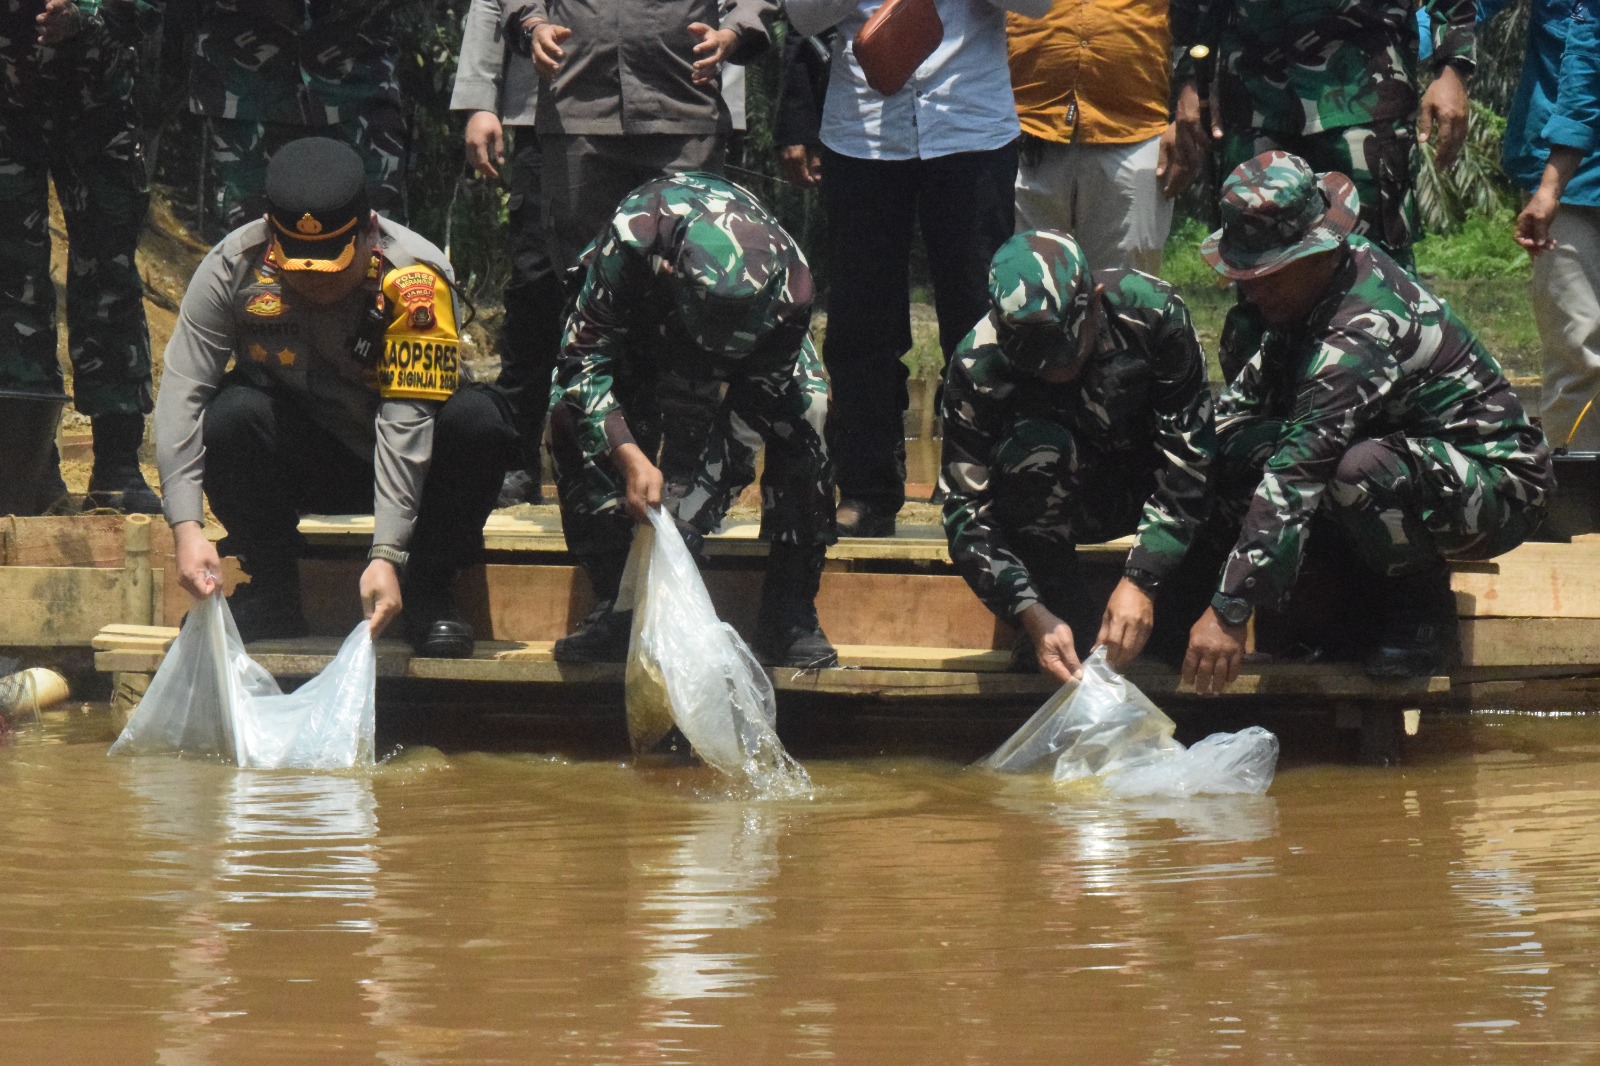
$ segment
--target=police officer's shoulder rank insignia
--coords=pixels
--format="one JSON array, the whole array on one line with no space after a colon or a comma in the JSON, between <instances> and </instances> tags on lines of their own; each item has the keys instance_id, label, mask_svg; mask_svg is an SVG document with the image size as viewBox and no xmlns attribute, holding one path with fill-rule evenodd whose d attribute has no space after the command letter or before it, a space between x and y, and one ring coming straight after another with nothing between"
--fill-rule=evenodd
<instances>
[{"instance_id":1,"label":"police officer's shoulder rank insignia","mask_svg":"<svg viewBox=\"0 0 1600 1066\"><path fill-rule=\"evenodd\" d=\"M391 314L378 367L378 390L384 399L446 400L457 388L459 371L459 341L450 286L443 276L433 268L421 263L389 270L381 287Z\"/></svg>"},{"instance_id":2,"label":"police officer's shoulder rank insignia","mask_svg":"<svg viewBox=\"0 0 1600 1066\"><path fill-rule=\"evenodd\" d=\"M253 297L246 303L245 310L249 314L261 317L275 317L283 313L284 307L279 294L275 292L262 292Z\"/></svg>"}]
</instances>

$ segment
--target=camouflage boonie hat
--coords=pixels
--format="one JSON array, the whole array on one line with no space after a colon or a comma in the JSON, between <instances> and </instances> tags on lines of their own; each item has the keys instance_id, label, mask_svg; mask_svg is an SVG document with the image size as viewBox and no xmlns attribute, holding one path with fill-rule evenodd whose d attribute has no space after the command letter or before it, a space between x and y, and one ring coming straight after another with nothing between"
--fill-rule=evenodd
<instances>
[{"instance_id":1,"label":"camouflage boonie hat","mask_svg":"<svg viewBox=\"0 0 1600 1066\"><path fill-rule=\"evenodd\" d=\"M1016 369L1030 373L1049 368L1071 366L1078 360L1080 327L1089 308L1094 288L1084 253L1072 236L1050 230L1034 230L1016 234L1002 245L991 260L988 283L990 305L997 321L1001 350Z\"/></svg>"},{"instance_id":2,"label":"camouflage boonie hat","mask_svg":"<svg viewBox=\"0 0 1600 1066\"><path fill-rule=\"evenodd\" d=\"M1354 229L1358 220L1358 198L1352 181L1336 171L1317 176L1303 158L1274 149L1236 166L1223 185L1220 207L1222 227L1203 241L1199 252L1213 268L1231 280L1247 280L1271 274L1297 259L1337 248Z\"/></svg>"},{"instance_id":3,"label":"camouflage boonie hat","mask_svg":"<svg viewBox=\"0 0 1600 1066\"><path fill-rule=\"evenodd\" d=\"M778 325L771 313L785 291L791 240L777 223L729 199L716 210L696 214L686 221L681 249L674 265L675 307L690 337L705 349L730 353L749 353Z\"/></svg>"}]
</instances>

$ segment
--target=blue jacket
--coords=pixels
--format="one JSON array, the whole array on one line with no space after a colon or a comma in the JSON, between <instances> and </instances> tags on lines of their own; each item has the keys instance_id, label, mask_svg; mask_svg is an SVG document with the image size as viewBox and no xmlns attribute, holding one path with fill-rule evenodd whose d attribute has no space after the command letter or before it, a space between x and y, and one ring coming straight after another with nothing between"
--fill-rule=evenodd
<instances>
[{"instance_id":1,"label":"blue jacket","mask_svg":"<svg viewBox=\"0 0 1600 1066\"><path fill-rule=\"evenodd\" d=\"M1530 17L1526 57L1504 135L1502 159L1504 169L1517 185L1530 194L1539 184L1551 145L1562 145L1582 150L1585 158L1563 194L1562 203L1600 207L1600 0L1534 0ZM1505 3L1491 1L1479 5L1485 19Z\"/></svg>"}]
</instances>

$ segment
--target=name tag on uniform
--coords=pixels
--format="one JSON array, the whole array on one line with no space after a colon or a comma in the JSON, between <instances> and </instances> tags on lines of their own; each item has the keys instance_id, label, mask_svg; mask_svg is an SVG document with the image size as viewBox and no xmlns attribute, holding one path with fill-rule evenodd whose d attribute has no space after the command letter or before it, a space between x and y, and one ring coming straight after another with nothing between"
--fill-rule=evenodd
<instances>
[{"instance_id":1,"label":"name tag on uniform","mask_svg":"<svg viewBox=\"0 0 1600 1066\"><path fill-rule=\"evenodd\" d=\"M391 313L377 370L379 394L385 399L447 400L457 388L459 373L459 342L451 288L439 273L422 263L390 270L381 286Z\"/></svg>"}]
</instances>

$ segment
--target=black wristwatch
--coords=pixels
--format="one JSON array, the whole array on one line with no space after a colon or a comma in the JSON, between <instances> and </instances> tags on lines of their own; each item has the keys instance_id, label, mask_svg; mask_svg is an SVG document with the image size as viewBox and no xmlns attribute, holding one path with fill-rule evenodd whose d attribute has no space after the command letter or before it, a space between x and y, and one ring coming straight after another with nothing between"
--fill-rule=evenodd
<instances>
[{"instance_id":1,"label":"black wristwatch","mask_svg":"<svg viewBox=\"0 0 1600 1066\"><path fill-rule=\"evenodd\" d=\"M524 20L529 17L532 8L524 6L508 15L504 30L514 52L525 57L531 57L533 41L533 27L524 24Z\"/></svg>"},{"instance_id":2,"label":"black wristwatch","mask_svg":"<svg viewBox=\"0 0 1600 1066\"><path fill-rule=\"evenodd\" d=\"M1249 601L1238 597L1227 596L1218 592L1211 600L1211 605L1221 619L1230 626L1244 626L1253 614L1253 607Z\"/></svg>"},{"instance_id":3,"label":"black wristwatch","mask_svg":"<svg viewBox=\"0 0 1600 1066\"><path fill-rule=\"evenodd\" d=\"M1159 576L1152 572L1142 568L1129 566L1125 568L1124 576L1128 581L1148 594L1154 595L1162 584Z\"/></svg>"}]
</instances>

